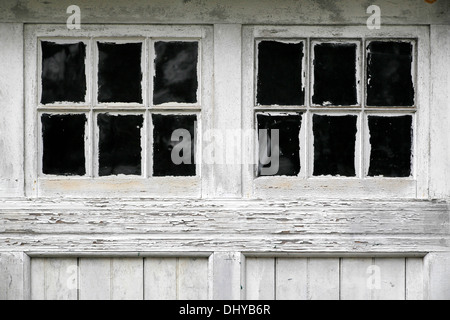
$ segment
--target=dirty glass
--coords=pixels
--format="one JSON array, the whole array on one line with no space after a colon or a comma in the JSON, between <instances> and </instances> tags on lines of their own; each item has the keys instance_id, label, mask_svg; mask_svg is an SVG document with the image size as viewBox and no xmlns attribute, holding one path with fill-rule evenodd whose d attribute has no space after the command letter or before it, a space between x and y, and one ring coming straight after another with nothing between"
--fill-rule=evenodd
<instances>
[{"instance_id":1,"label":"dirty glass","mask_svg":"<svg viewBox=\"0 0 450 320\"><path fill-rule=\"evenodd\" d=\"M86 45L82 42L70 44L59 44L47 41L41 41L42 57L42 70L41 77L42 83L41 104L49 104L57 102L84 102L86 94L86 75L85 71Z\"/></svg>"},{"instance_id":2,"label":"dirty glass","mask_svg":"<svg viewBox=\"0 0 450 320\"><path fill-rule=\"evenodd\" d=\"M128 43L124 44L110 43L98 43L99 61L98 66L98 102L103 103L113 102L114 103L142 103L142 91L141 87L142 75L141 65L142 43Z\"/></svg>"},{"instance_id":3,"label":"dirty glass","mask_svg":"<svg viewBox=\"0 0 450 320\"><path fill-rule=\"evenodd\" d=\"M85 133L86 115L82 114L42 114L41 118L42 128L43 157L42 160L42 171L45 174L60 175L85 175L86 171L85 166Z\"/></svg>"},{"instance_id":4,"label":"dirty glass","mask_svg":"<svg viewBox=\"0 0 450 320\"><path fill-rule=\"evenodd\" d=\"M300 158L299 154L300 150L299 134L301 129L302 117L301 113L282 115L260 114L257 115L259 139L260 139L260 150L258 170L258 175L276 175L295 176L299 174L300 170ZM271 167L276 169L275 164L271 162L278 160L278 170L274 170L274 174L262 174L262 169ZM274 134L274 130L278 130L278 141L272 141ZM267 135L263 136L260 130L267 129ZM261 141L265 138L268 141Z\"/></svg>"},{"instance_id":5,"label":"dirty glass","mask_svg":"<svg viewBox=\"0 0 450 320\"><path fill-rule=\"evenodd\" d=\"M382 106L393 107L414 106L414 90L412 74L413 46L411 42L380 41L371 41L367 48L368 52L367 59L367 106Z\"/></svg>"},{"instance_id":6,"label":"dirty glass","mask_svg":"<svg viewBox=\"0 0 450 320\"><path fill-rule=\"evenodd\" d=\"M357 127L356 128L357 119L356 115L335 116L321 115L314 114L313 119L314 147L314 176L326 175L341 176L356 176L354 163L355 155L355 147Z\"/></svg>"},{"instance_id":7,"label":"dirty glass","mask_svg":"<svg viewBox=\"0 0 450 320\"><path fill-rule=\"evenodd\" d=\"M155 43L155 70L154 83L153 104L159 104L171 102L182 103L197 103L198 78L197 74L198 54L198 42L193 42L171 41L167 42L163 41L159 41Z\"/></svg>"},{"instance_id":8,"label":"dirty glass","mask_svg":"<svg viewBox=\"0 0 450 320\"><path fill-rule=\"evenodd\" d=\"M197 115L172 115L152 114L153 128L153 176L196 176L195 153L196 122L197 120ZM176 129L179 133L172 140L172 135ZM182 161L179 159L185 159Z\"/></svg>"},{"instance_id":9,"label":"dirty glass","mask_svg":"<svg viewBox=\"0 0 450 320\"><path fill-rule=\"evenodd\" d=\"M102 176L123 174L126 175L141 175L141 129L143 125L143 115L113 115L106 113L98 114L97 122L99 129L99 175Z\"/></svg>"},{"instance_id":10,"label":"dirty glass","mask_svg":"<svg viewBox=\"0 0 450 320\"><path fill-rule=\"evenodd\" d=\"M409 177L411 174L412 140L412 116L410 115L392 117L386 116L369 116L368 119L370 138L370 144L371 148L370 157L369 176L400 177Z\"/></svg>"},{"instance_id":11,"label":"dirty glass","mask_svg":"<svg viewBox=\"0 0 450 320\"><path fill-rule=\"evenodd\" d=\"M258 105L304 105L304 92L302 61L304 54L303 42L297 43L287 43L275 41L261 41L258 45L258 54L257 95L256 99Z\"/></svg>"},{"instance_id":12,"label":"dirty glass","mask_svg":"<svg viewBox=\"0 0 450 320\"><path fill-rule=\"evenodd\" d=\"M332 43L321 43L314 46L314 78L312 102L317 105L349 106L357 104L356 56L357 45L353 43L342 44Z\"/></svg>"}]
</instances>

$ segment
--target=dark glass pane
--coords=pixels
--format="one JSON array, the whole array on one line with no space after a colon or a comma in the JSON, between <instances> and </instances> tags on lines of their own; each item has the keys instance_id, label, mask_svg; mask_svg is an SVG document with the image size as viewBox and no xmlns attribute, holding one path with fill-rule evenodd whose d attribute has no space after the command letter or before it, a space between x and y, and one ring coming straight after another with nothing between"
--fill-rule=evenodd
<instances>
[{"instance_id":1,"label":"dark glass pane","mask_svg":"<svg viewBox=\"0 0 450 320\"><path fill-rule=\"evenodd\" d=\"M301 113L293 115L281 115L257 114L260 151L258 171L258 176L265 175L275 175L296 176L300 171L300 155L299 157L300 147L299 136L302 119ZM267 135L264 137L262 130L267 128ZM275 138L276 130L278 130L278 142Z\"/></svg>"},{"instance_id":2,"label":"dark glass pane","mask_svg":"<svg viewBox=\"0 0 450 320\"><path fill-rule=\"evenodd\" d=\"M326 175L341 176L356 176L354 163L355 157L355 147L357 127L356 128L357 116L350 115L341 116L313 115L313 122L314 144L314 176Z\"/></svg>"},{"instance_id":3,"label":"dark glass pane","mask_svg":"<svg viewBox=\"0 0 450 320\"><path fill-rule=\"evenodd\" d=\"M368 52L367 73L367 106L414 106L414 90L412 76L413 47L411 43L405 42L392 42L372 41L367 48Z\"/></svg>"},{"instance_id":4,"label":"dark glass pane","mask_svg":"<svg viewBox=\"0 0 450 320\"><path fill-rule=\"evenodd\" d=\"M370 157L369 176L402 177L408 177L411 175L412 143L412 116L407 115L395 117L375 116L368 116L371 150Z\"/></svg>"},{"instance_id":5,"label":"dark glass pane","mask_svg":"<svg viewBox=\"0 0 450 320\"><path fill-rule=\"evenodd\" d=\"M85 114L61 115L43 114L41 118L42 126L43 150L43 155L42 170L44 174L63 175L85 175L86 171L85 166L85 124L87 120Z\"/></svg>"},{"instance_id":6,"label":"dark glass pane","mask_svg":"<svg viewBox=\"0 0 450 320\"><path fill-rule=\"evenodd\" d=\"M141 175L141 129L143 125L143 115L121 115L99 114L97 120L99 128L99 175L102 176L123 174L128 175Z\"/></svg>"},{"instance_id":7,"label":"dark glass pane","mask_svg":"<svg viewBox=\"0 0 450 320\"><path fill-rule=\"evenodd\" d=\"M111 43L98 43L99 56L98 77L98 102L142 103L142 92L141 88L142 74L141 65L142 43L136 43L119 44Z\"/></svg>"},{"instance_id":8,"label":"dark glass pane","mask_svg":"<svg viewBox=\"0 0 450 320\"><path fill-rule=\"evenodd\" d=\"M314 94L312 98L313 104L320 105L335 105L333 106L346 105L348 106L357 104L356 62L356 56L357 44L352 44L321 43L314 46Z\"/></svg>"},{"instance_id":9,"label":"dark glass pane","mask_svg":"<svg viewBox=\"0 0 450 320\"><path fill-rule=\"evenodd\" d=\"M198 42L164 42L160 41L155 43L155 51L156 55L155 62L154 93L153 100L155 104L160 104L168 102L189 103L193 103L197 102L197 91L198 85L197 74L198 52Z\"/></svg>"},{"instance_id":10,"label":"dark glass pane","mask_svg":"<svg viewBox=\"0 0 450 320\"><path fill-rule=\"evenodd\" d=\"M86 94L86 79L85 68L86 46L83 42L72 44L60 44L44 41L41 42L42 54L42 86L41 103L46 104L58 102L84 102Z\"/></svg>"},{"instance_id":11,"label":"dark glass pane","mask_svg":"<svg viewBox=\"0 0 450 320\"><path fill-rule=\"evenodd\" d=\"M153 176L196 176L195 153L195 136L197 115L170 115L152 114L153 128ZM183 134L172 142L172 135L176 129L180 129ZM174 161L175 159L186 158L183 162Z\"/></svg>"},{"instance_id":12,"label":"dark glass pane","mask_svg":"<svg viewBox=\"0 0 450 320\"><path fill-rule=\"evenodd\" d=\"M302 87L302 75L303 43L285 43L274 41L261 41L258 45L258 68L257 91L257 104L262 105L304 105L304 90Z\"/></svg>"}]
</instances>

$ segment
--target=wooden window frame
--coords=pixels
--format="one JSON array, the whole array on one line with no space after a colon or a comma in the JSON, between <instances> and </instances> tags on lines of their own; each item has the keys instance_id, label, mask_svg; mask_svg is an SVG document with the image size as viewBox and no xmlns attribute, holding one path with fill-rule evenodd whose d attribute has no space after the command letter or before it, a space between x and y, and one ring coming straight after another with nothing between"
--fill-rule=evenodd
<instances>
[{"instance_id":1,"label":"wooden window frame","mask_svg":"<svg viewBox=\"0 0 450 320\"><path fill-rule=\"evenodd\" d=\"M210 177L202 174L201 146L203 133L210 127L212 102L210 91L212 91L213 30L211 26L139 25L85 25L79 30L68 30L65 25L31 25L25 25L25 129L25 191L27 196L37 197L48 196L99 197L115 195L135 197L192 197L197 198L202 196L202 184L209 184ZM143 114L144 120L142 141L142 176L129 176L119 175L99 177L96 171L98 163L94 160L98 155L98 130L95 119L97 114L104 112L127 114ZM197 114L196 165L196 176L181 177L177 176L151 177L152 155L150 151L153 143L151 117L151 113L186 114ZM197 104L177 103L166 103L154 106L152 100L154 68L154 52L151 47L155 41L198 41L199 45ZM42 105L39 103L41 88L40 74L41 64L41 51L39 43L43 40L50 40L59 43L72 43L77 41L86 43L86 101L82 103L59 103ZM55 176L42 174L42 140L40 120L40 113L86 113L87 119L85 144L86 164L86 176ZM97 103L97 78L98 58L97 41L122 43L135 42L143 43L141 64L142 68L142 104L132 103Z\"/></svg>"},{"instance_id":2,"label":"wooden window frame","mask_svg":"<svg viewBox=\"0 0 450 320\"><path fill-rule=\"evenodd\" d=\"M293 198L313 197L336 198L348 197L353 198L428 198L429 144L429 61L430 51L429 28L425 26L384 26L378 30L370 30L364 26L244 26L243 31L243 103L243 128L249 130L253 130L254 134L244 137L244 163L250 163L243 171L243 188L244 194L260 198ZM357 80L365 81L366 60L364 47L371 40L411 40L415 45L415 58L412 71L415 88L415 107L391 108L365 107L366 97L366 84L358 85L358 101L361 107L354 106L342 108L338 107L323 107L313 106L311 101L312 87L312 48L311 44L315 39L327 42L335 42L347 39L351 42L358 40L360 52L356 55L362 59L361 68L357 67ZM305 106L258 106L256 102L257 50L256 43L261 40L276 40L285 41L304 40L306 44L304 55L306 62ZM365 164L367 166L367 145L363 145L368 138L366 123L367 115L376 113L405 114L413 114L413 135L412 148L413 152L412 175L408 178L364 177ZM301 162L301 171L299 176L275 176L255 177L258 160L258 150L255 113L264 112L293 112L295 111L304 112L300 136L304 134L300 139L309 150L300 150ZM313 112L326 114L359 113L358 122L358 131L356 139L356 149L359 143L363 143L356 153L355 163L359 164L356 168L357 177L335 177L327 176L313 177L311 167L313 138L311 117Z\"/></svg>"}]
</instances>

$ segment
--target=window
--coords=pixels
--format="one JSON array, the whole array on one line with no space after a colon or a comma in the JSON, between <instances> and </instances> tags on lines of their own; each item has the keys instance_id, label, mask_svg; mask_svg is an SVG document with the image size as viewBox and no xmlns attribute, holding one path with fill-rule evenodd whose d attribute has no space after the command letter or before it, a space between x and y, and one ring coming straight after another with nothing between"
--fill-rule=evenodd
<instances>
[{"instance_id":1,"label":"window","mask_svg":"<svg viewBox=\"0 0 450 320\"><path fill-rule=\"evenodd\" d=\"M370 196L421 197L426 195L427 158L428 152L426 140L428 129L427 103L428 87L427 81L428 37L426 28L388 27L375 31L362 27L266 27L246 27L244 34L244 122L248 128L256 129L255 135L247 141L247 150L255 151L247 155L249 163L255 164L245 174L248 188L247 193L268 197L310 196L363 197Z\"/></svg>"},{"instance_id":2,"label":"window","mask_svg":"<svg viewBox=\"0 0 450 320\"><path fill-rule=\"evenodd\" d=\"M64 27L31 26L27 26L27 74L29 93L27 97L27 124L31 134L27 138L27 193L38 195L92 195L92 191L99 196L117 192L125 194L148 196L167 196L167 191L176 196L199 196L201 192L201 154L199 150L203 127L202 123L205 103L211 105L206 94L212 82L208 62L211 58L211 43L209 27L141 26L128 27L112 26L85 26L79 31L69 31ZM180 145L188 140L189 144L184 149ZM174 136L174 130L179 130L181 134ZM173 161L173 154L180 156Z\"/></svg>"}]
</instances>

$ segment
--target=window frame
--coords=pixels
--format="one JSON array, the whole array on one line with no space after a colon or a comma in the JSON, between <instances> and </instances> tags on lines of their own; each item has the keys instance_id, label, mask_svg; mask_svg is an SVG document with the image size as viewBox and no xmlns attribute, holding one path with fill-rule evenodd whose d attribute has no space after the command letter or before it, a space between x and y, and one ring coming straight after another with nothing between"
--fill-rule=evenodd
<instances>
[{"instance_id":1,"label":"window frame","mask_svg":"<svg viewBox=\"0 0 450 320\"><path fill-rule=\"evenodd\" d=\"M429 26L383 26L378 30L370 30L365 26L243 26L243 127L247 130L252 130L253 134L244 138L244 162L249 164L243 171L243 180L244 194L262 198L301 198L305 197L328 198L428 198L429 144L429 59L430 53ZM357 57L361 59L361 68L357 67L356 79L366 82L366 52L364 48L370 40L410 40L414 42L413 51L414 55L412 71L415 94L415 107L366 107L366 83L360 83L357 95L360 107L356 106L342 108L314 106L312 102L312 43L316 40L328 42L339 42L346 39L352 41L359 40ZM312 126L312 114L319 113L328 114L359 113L357 131L363 130L356 138L356 149L361 142L361 148L355 150L356 155L355 161L360 164L356 169L357 177L304 176L274 176L256 177L255 173L258 162L258 137L256 127L256 113L265 112L304 112L302 127L305 136L300 138L310 150L304 151L300 150L301 158L301 172L312 174L311 162L314 156L311 147L313 143ZM257 43L262 40L278 40L282 41L287 39L291 41L297 40L306 42L304 55L306 63L305 105L300 107L292 106L259 106L255 100L257 69ZM412 174L410 178L364 177L365 166L368 158L367 151L368 132L366 127L367 115L385 112L393 114L413 114L413 131L414 129L412 144L413 160L411 169Z\"/></svg>"},{"instance_id":2,"label":"window frame","mask_svg":"<svg viewBox=\"0 0 450 320\"><path fill-rule=\"evenodd\" d=\"M201 173L203 168L201 148L203 135L211 123L212 96L208 93L212 92L213 30L211 26L188 25L85 25L79 30L68 30L66 25L27 24L25 28L25 129L25 191L27 196L36 197L59 196L86 197L107 197L113 195L119 195L127 197L192 197L197 198L202 196L202 184L208 185L210 177ZM98 156L98 128L96 122L96 115L103 112L126 114L142 114L144 118L142 131L147 133L141 136L142 160L142 176L132 176L118 175L99 177L95 170L99 163L94 157ZM179 103L169 103L154 105L152 100L154 68L154 50L149 49L155 42L155 41L199 41L199 51L197 69L198 84L197 93L197 102L193 104ZM151 113L192 114L197 115L196 160L196 176L176 176L152 177L152 155L150 151L153 144L153 129L151 121ZM40 42L45 40L60 43L86 42L86 101L81 103L63 102L45 105L40 104L41 82L41 55ZM85 113L87 118L85 142L86 168L86 176L59 176L42 174L42 135L40 115L44 113L66 114L77 113ZM142 104L132 103L97 103L97 85L98 56L97 41L121 43L142 42L142 55L141 59L142 75Z\"/></svg>"}]
</instances>

